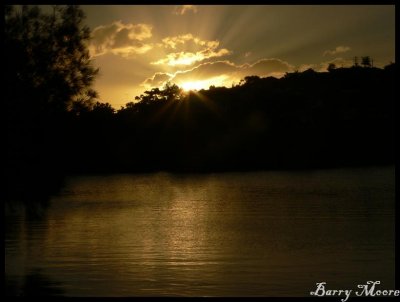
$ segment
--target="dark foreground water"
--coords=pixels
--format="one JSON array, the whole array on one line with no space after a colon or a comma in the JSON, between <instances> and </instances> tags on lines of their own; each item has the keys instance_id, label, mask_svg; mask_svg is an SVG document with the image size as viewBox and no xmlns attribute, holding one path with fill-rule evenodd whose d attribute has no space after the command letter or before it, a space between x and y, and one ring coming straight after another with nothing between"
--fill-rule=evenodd
<instances>
[{"instance_id":1,"label":"dark foreground water","mask_svg":"<svg viewBox=\"0 0 400 302\"><path fill-rule=\"evenodd\" d=\"M346 169L306 172L271 172L188 175L155 174L137 175L82 176L69 178L60 195L52 198L50 205L28 211L18 206L6 207L5 266L6 292L17 295L42 294L58 294L72 296L308 296L316 282L326 281L331 288L350 289L369 280L380 280L383 288L394 289L395 204L394 167Z\"/></svg>"}]
</instances>

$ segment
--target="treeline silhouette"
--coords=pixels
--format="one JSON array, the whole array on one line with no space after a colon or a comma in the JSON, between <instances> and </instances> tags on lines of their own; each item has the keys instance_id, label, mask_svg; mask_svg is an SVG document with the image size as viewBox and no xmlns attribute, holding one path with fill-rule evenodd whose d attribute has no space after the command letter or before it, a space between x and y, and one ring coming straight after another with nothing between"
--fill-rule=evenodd
<instances>
[{"instance_id":1,"label":"treeline silhouette","mask_svg":"<svg viewBox=\"0 0 400 302\"><path fill-rule=\"evenodd\" d=\"M186 93L173 84L168 84L162 89L152 89L116 112L109 104L98 104L90 111L82 112L71 121L69 140L69 155L78 145L80 150L68 165L72 172L109 172L154 171L158 170L199 172L216 171L272 169L298 169L394 163L394 64L383 69L355 67L338 69L319 73L312 70L290 73L281 79L247 76L241 84L231 88L222 87Z\"/></svg>"},{"instance_id":2,"label":"treeline silhouette","mask_svg":"<svg viewBox=\"0 0 400 302\"><path fill-rule=\"evenodd\" d=\"M246 77L240 85L230 88L221 87L186 93L171 83L163 89L153 89L117 111L109 104L97 103L92 109L74 110L20 125L32 132L26 137L12 136L22 148L26 158L16 160L21 164L32 158L31 167L32 177L40 170L57 170L66 173L143 172L163 170L185 172L195 172L270 169L298 169L394 163L394 64L384 69L355 67L351 68L340 68L330 72L317 73L311 70L300 73L289 73L281 79L272 78ZM9 155L14 158L20 153L16 150Z\"/></svg>"},{"instance_id":3,"label":"treeline silhouette","mask_svg":"<svg viewBox=\"0 0 400 302\"><path fill-rule=\"evenodd\" d=\"M52 15L42 14L38 8L23 7L22 12L17 12L11 7L6 7L5 30L5 73L6 145L5 169L7 182L6 199L16 198L30 200L35 196L42 200L47 193L40 188L58 188L65 174L79 173L148 172L161 170L180 172L236 171L270 169L303 169L385 164L394 164L394 112L395 64L391 64L382 69L369 66L345 68L330 67L328 72L316 72L311 69L301 72L288 73L282 78L247 76L240 84L230 88L212 87L207 90L185 92L173 84L167 84L163 89L153 88L117 111L108 103L94 103L97 94L89 87L98 71L92 67L85 44L90 32L83 24L84 15L77 6L55 7Z\"/></svg>"}]
</instances>

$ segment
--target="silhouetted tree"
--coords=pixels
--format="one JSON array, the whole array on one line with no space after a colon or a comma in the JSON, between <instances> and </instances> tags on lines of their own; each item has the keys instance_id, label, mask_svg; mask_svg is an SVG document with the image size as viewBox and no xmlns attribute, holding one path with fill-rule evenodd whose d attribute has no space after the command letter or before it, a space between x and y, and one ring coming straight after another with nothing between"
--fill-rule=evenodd
<instances>
[{"instance_id":1,"label":"silhouetted tree","mask_svg":"<svg viewBox=\"0 0 400 302\"><path fill-rule=\"evenodd\" d=\"M183 96L183 91L178 85L171 83L167 83L163 88L163 89L161 92L161 93L167 101L168 100L180 100Z\"/></svg>"},{"instance_id":2,"label":"silhouetted tree","mask_svg":"<svg viewBox=\"0 0 400 302\"><path fill-rule=\"evenodd\" d=\"M19 102L23 104L34 103L34 108L42 110L49 110L57 112L73 109L73 103L89 104L98 94L90 87L98 71L92 66L87 45L90 35L90 29L82 23L85 17L83 11L76 6L71 5L66 7L54 6L52 14L45 14L37 7L22 6L21 8L7 6L5 12L5 28L6 88L7 101L15 104ZM17 104L21 110L21 104Z\"/></svg>"},{"instance_id":3,"label":"silhouetted tree","mask_svg":"<svg viewBox=\"0 0 400 302\"><path fill-rule=\"evenodd\" d=\"M371 67L371 58L369 56L365 56L361 58L361 65L363 65L365 67Z\"/></svg>"},{"instance_id":4,"label":"silhouetted tree","mask_svg":"<svg viewBox=\"0 0 400 302\"><path fill-rule=\"evenodd\" d=\"M239 83L239 85L250 85L255 83L260 80L260 77L258 76L245 76L244 79L242 79Z\"/></svg>"},{"instance_id":5,"label":"silhouetted tree","mask_svg":"<svg viewBox=\"0 0 400 302\"><path fill-rule=\"evenodd\" d=\"M141 103L142 104L150 104L154 103L158 101L171 101L180 100L183 96L184 95L183 90L177 86L178 85L170 83L166 83L162 89L157 88L153 88L150 90L144 92L144 94L135 97L136 101ZM135 106L132 104L128 103L130 107Z\"/></svg>"},{"instance_id":6,"label":"silhouetted tree","mask_svg":"<svg viewBox=\"0 0 400 302\"><path fill-rule=\"evenodd\" d=\"M92 111L97 112L95 111L102 112L106 112L108 114L112 114L116 111L115 110L110 103L106 102L107 103L96 102L96 104L94 104L93 109Z\"/></svg>"},{"instance_id":7,"label":"silhouetted tree","mask_svg":"<svg viewBox=\"0 0 400 302\"><path fill-rule=\"evenodd\" d=\"M26 194L29 200L34 199L33 192L42 197L43 189L57 184L61 178L65 167L69 167L69 161L74 162L73 151L78 144L76 136L79 130L75 119L81 114L90 111L97 94L91 87L98 70L93 67L87 46L90 36L90 30L83 22L85 17L83 11L76 6L54 6L52 13L43 13L38 6L5 6L3 57L4 63L4 92L3 99L6 106L7 140L7 151L6 164L8 179L8 191L12 194Z\"/></svg>"},{"instance_id":8,"label":"silhouetted tree","mask_svg":"<svg viewBox=\"0 0 400 302\"><path fill-rule=\"evenodd\" d=\"M333 63L329 63L328 67L327 68L328 71L331 72L336 69L336 65Z\"/></svg>"}]
</instances>

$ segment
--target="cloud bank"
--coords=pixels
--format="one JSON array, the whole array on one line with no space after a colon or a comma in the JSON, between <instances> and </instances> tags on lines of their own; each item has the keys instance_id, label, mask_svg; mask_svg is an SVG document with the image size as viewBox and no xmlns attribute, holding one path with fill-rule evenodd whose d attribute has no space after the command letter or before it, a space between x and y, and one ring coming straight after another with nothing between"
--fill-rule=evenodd
<instances>
[{"instance_id":1,"label":"cloud bank","mask_svg":"<svg viewBox=\"0 0 400 302\"><path fill-rule=\"evenodd\" d=\"M156 65L181 66L188 65L192 65L195 63L203 61L211 58L220 57L231 54L230 50L223 48L219 49L219 41L215 40L203 40L190 34L164 38L158 46L172 52L166 54L164 58L158 60L151 63L151 64Z\"/></svg>"},{"instance_id":2,"label":"cloud bank","mask_svg":"<svg viewBox=\"0 0 400 302\"><path fill-rule=\"evenodd\" d=\"M191 69L183 71L179 71L174 74L161 73L157 73L143 82L142 85L147 88L154 87L161 87L169 81L175 83L179 86L184 86L187 82L196 83L200 83L204 84L209 83L216 86L229 86L235 83L237 83L246 76L254 75L262 77L272 76L281 77L287 72L293 71L294 67L285 61L278 59L273 58L269 59L261 59L252 64L237 65L227 60L223 61L209 62L203 63Z\"/></svg>"},{"instance_id":3,"label":"cloud bank","mask_svg":"<svg viewBox=\"0 0 400 302\"><path fill-rule=\"evenodd\" d=\"M129 57L138 54L143 54L153 48L152 44L143 42L152 37L152 26L147 24L124 24L120 21L117 21L111 24L97 27L92 31L92 38L89 47L90 52L93 57L100 56L109 53L111 53L125 57Z\"/></svg>"}]
</instances>

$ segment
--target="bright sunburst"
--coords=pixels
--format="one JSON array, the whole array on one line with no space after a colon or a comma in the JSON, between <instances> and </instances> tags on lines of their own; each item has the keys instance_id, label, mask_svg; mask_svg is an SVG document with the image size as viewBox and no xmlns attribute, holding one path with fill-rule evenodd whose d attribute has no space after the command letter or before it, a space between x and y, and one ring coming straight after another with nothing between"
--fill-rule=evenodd
<instances>
[{"instance_id":1,"label":"bright sunburst","mask_svg":"<svg viewBox=\"0 0 400 302\"><path fill-rule=\"evenodd\" d=\"M193 81L191 82L186 82L181 84L181 88L186 91L196 90L200 90L204 88L209 88L207 87L203 87L205 86L203 82L205 81Z\"/></svg>"},{"instance_id":2,"label":"bright sunburst","mask_svg":"<svg viewBox=\"0 0 400 302\"><path fill-rule=\"evenodd\" d=\"M223 75L219 75L221 76L214 77L204 80L196 80L183 82L178 84L182 89L186 91L195 90L207 89L211 86L224 86L227 78L227 76Z\"/></svg>"}]
</instances>

